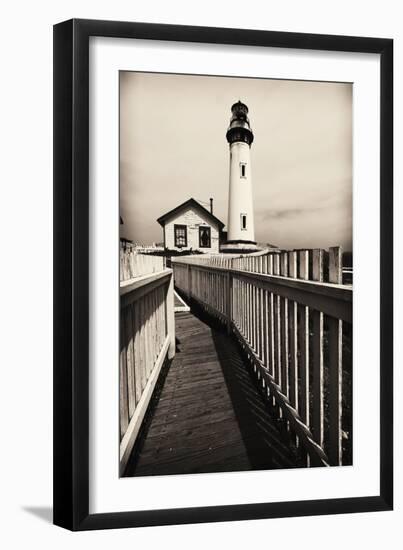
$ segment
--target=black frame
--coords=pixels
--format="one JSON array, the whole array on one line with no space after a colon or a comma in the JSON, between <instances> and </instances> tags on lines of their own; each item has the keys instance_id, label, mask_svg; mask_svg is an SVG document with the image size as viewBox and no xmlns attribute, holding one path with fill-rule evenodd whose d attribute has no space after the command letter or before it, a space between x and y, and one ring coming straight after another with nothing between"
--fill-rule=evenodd
<instances>
[{"instance_id":1,"label":"black frame","mask_svg":"<svg viewBox=\"0 0 403 550\"><path fill-rule=\"evenodd\" d=\"M70 20L54 26L54 524L73 530L82 530L237 520L391 510L393 505L393 259L393 45L392 39L319 35L251 30L86 20ZM88 352L89 348L89 183L89 127L89 40L91 36L160 40L371 53L381 55L380 194L381 203L380 314L381 361L380 378L380 493L369 497L249 504L96 514L89 514L89 414L88 410L89 378Z\"/></svg>"},{"instance_id":2,"label":"black frame","mask_svg":"<svg viewBox=\"0 0 403 550\"><path fill-rule=\"evenodd\" d=\"M209 226L199 226L199 248L211 248L211 227ZM201 241L201 235L203 230L208 230L209 238L209 244L207 245L203 245Z\"/></svg>"},{"instance_id":3,"label":"black frame","mask_svg":"<svg viewBox=\"0 0 403 550\"><path fill-rule=\"evenodd\" d=\"M177 248L186 248L188 245L188 229L186 225L180 224L174 224L174 246ZM176 233L177 229L184 229L185 231L185 244L181 245L177 244L177 235Z\"/></svg>"}]
</instances>

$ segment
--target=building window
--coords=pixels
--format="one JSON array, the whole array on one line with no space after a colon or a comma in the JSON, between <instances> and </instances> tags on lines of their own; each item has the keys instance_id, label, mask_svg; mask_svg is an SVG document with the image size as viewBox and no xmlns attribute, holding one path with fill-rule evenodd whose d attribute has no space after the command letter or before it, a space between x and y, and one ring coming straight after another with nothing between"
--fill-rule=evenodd
<instances>
[{"instance_id":1,"label":"building window","mask_svg":"<svg viewBox=\"0 0 403 550\"><path fill-rule=\"evenodd\" d=\"M245 214L241 214L241 230L247 230L247 215Z\"/></svg>"},{"instance_id":2,"label":"building window","mask_svg":"<svg viewBox=\"0 0 403 550\"><path fill-rule=\"evenodd\" d=\"M179 225L175 224L174 227L174 231L175 247L181 248L183 247L187 247L187 226L185 225Z\"/></svg>"},{"instance_id":3,"label":"building window","mask_svg":"<svg viewBox=\"0 0 403 550\"><path fill-rule=\"evenodd\" d=\"M246 163L240 163L240 170L241 176L242 178L246 178Z\"/></svg>"},{"instance_id":4,"label":"building window","mask_svg":"<svg viewBox=\"0 0 403 550\"><path fill-rule=\"evenodd\" d=\"M211 248L211 227L202 226L200 227L199 228L199 247L202 248Z\"/></svg>"}]
</instances>

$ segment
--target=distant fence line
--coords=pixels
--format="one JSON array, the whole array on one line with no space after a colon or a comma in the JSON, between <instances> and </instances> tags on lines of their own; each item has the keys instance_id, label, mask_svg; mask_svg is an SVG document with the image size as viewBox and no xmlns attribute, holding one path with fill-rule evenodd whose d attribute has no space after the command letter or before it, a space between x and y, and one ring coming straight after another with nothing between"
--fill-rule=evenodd
<instances>
[{"instance_id":1,"label":"distant fence line","mask_svg":"<svg viewBox=\"0 0 403 550\"><path fill-rule=\"evenodd\" d=\"M338 246L326 251L320 249L276 252L261 256L229 257L221 256L206 258L192 256L172 259L175 285L182 294L195 301L209 313L219 319L239 341L251 363L266 397L276 409L294 435L296 444L305 450L307 465L339 465L351 462L351 397L352 340L351 335L352 311L352 287L342 284L342 252ZM343 370L346 377L343 384Z\"/></svg>"},{"instance_id":2,"label":"distant fence line","mask_svg":"<svg viewBox=\"0 0 403 550\"><path fill-rule=\"evenodd\" d=\"M142 254L138 252L131 247L120 247L120 281L126 281L136 277L142 276L161 271L164 269L164 257L158 256L154 256L150 254Z\"/></svg>"}]
</instances>

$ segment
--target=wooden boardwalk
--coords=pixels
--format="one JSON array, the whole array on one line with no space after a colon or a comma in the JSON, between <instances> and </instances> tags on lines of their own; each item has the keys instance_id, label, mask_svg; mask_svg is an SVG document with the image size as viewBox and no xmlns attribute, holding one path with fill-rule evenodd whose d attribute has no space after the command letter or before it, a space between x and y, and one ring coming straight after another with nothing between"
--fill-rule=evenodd
<instances>
[{"instance_id":1,"label":"wooden boardwalk","mask_svg":"<svg viewBox=\"0 0 403 550\"><path fill-rule=\"evenodd\" d=\"M137 476L285 468L301 466L298 462L285 430L272 416L243 360L235 341L205 319L201 319L192 313L179 312L175 314L176 322L177 350L174 360L164 370L144 422L142 432L129 461L126 476Z\"/></svg>"}]
</instances>

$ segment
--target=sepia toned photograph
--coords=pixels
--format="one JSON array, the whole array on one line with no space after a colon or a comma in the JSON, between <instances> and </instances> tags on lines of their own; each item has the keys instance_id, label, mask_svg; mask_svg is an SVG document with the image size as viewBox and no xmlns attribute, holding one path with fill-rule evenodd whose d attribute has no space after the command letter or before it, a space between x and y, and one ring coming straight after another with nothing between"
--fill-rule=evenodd
<instances>
[{"instance_id":1,"label":"sepia toned photograph","mask_svg":"<svg viewBox=\"0 0 403 550\"><path fill-rule=\"evenodd\" d=\"M353 297L352 194L352 83L346 83L121 71L119 75L120 286L119 441L120 477L193 474L334 466L343 467L353 465L353 394L352 303Z\"/></svg>"}]
</instances>

